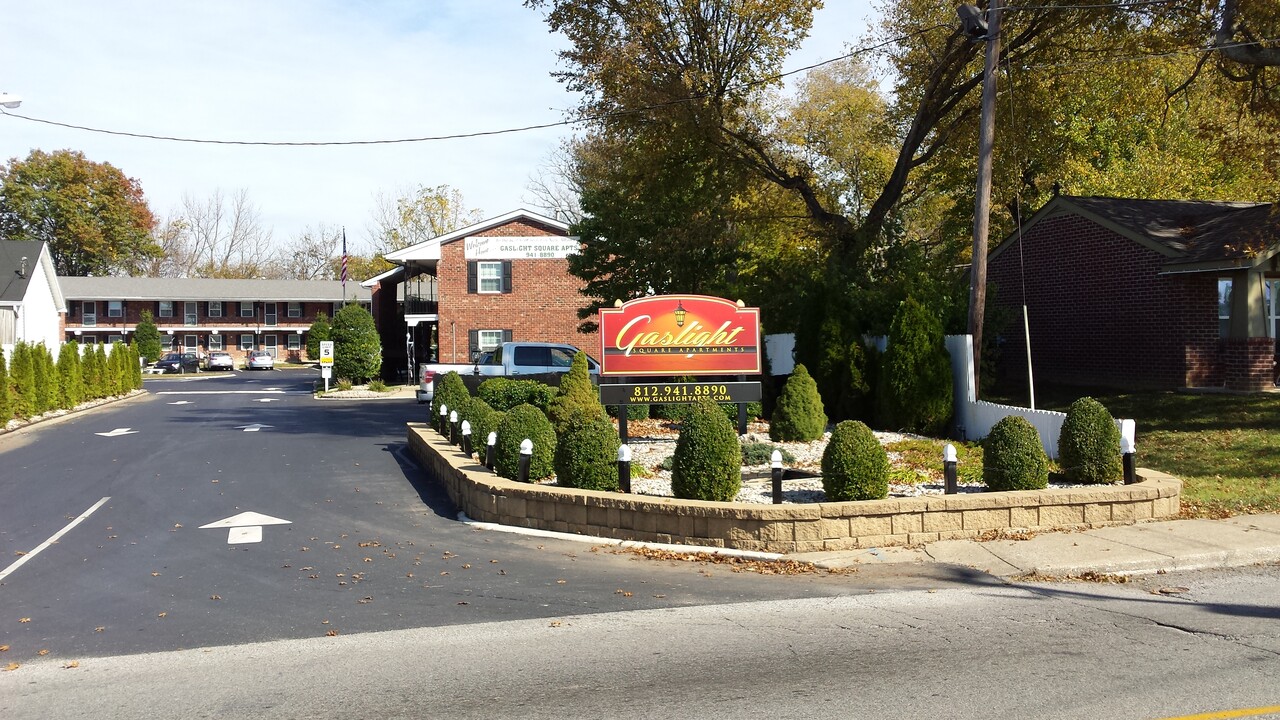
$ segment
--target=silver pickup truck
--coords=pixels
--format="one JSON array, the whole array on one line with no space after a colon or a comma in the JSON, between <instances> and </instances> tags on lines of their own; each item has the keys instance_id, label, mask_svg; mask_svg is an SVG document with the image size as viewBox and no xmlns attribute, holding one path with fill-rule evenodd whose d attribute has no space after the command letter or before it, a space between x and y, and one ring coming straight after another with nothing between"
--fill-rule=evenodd
<instances>
[{"instance_id":1,"label":"silver pickup truck","mask_svg":"<svg viewBox=\"0 0 1280 720\"><path fill-rule=\"evenodd\" d=\"M436 376L450 371L479 378L498 377L527 378L546 381L568 372L579 349L568 344L536 342L507 342L482 356L478 362L471 365L449 364L430 364L422 366L420 373L420 384L417 394L419 404L432 402L434 394L434 383ZM599 363L588 355L588 369L594 380L599 376Z\"/></svg>"}]
</instances>

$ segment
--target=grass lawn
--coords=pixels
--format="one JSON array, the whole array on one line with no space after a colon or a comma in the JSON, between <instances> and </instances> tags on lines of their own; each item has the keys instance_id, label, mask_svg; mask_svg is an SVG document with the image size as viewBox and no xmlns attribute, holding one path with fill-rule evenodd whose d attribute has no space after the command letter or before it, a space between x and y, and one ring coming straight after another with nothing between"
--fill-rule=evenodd
<instances>
[{"instance_id":1,"label":"grass lawn","mask_svg":"<svg viewBox=\"0 0 1280 720\"><path fill-rule=\"evenodd\" d=\"M1038 407L1063 411L1077 398L1087 394L1102 403L1117 418L1131 418L1136 421L1138 466L1156 469L1183 479L1182 502L1184 517L1218 518L1238 514L1280 512L1280 393L1241 395L1162 392L1120 393L1113 391L1084 391L1078 388L1037 387Z\"/></svg>"}]
</instances>

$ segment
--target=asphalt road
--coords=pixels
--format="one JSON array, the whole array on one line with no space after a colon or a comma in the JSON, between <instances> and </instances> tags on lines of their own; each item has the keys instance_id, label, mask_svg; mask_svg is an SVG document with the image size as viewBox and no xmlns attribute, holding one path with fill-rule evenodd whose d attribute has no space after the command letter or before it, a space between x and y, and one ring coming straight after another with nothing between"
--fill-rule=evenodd
<instances>
[{"instance_id":1,"label":"asphalt road","mask_svg":"<svg viewBox=\"0 0 1280 720\"><path fill-rule=\"evenodd\" d=\"M969 570L941 569L931 575L890 570L846 576L771 577L694 563L655 561L582 544L474 530L458 522L450 503L405 452L405 421L421 419L423 409L411 400L319 401L310 396L314 372L275 371L208 376L147 378L147 395L0 437L0 574L94 507L89 515L0 580L0 664L44 658L71 659L366 632L591 613L821 596L950 583L993 582ZM248 512L287 522L260 526L261 542L229 543L229 529L200 527Z\"/></svg>"}]
</instances>

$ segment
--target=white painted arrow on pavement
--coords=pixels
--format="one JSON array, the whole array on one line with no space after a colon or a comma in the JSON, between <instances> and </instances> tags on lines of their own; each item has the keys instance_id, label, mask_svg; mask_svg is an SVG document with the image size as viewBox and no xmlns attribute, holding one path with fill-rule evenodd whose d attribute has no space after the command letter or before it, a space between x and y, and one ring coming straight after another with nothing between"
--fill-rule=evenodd
<instances>
[{"instance_id":1,"label":"white painted arrow on pavement","mask_svg":"<svg viewBox=\"0 0 1280 720\"><path fill-rule=\"evenodd\" d=\"M206 529L229 528L228 544L251 543L262 541L262 526L268 525L291 524L291 521L281 519L254 512L246 511L230 517L201 526L200 529Z\"/></svg>"},{"instance_id":2,"label":"white painted arrow on pavement","mask_svg":"<svg viewBox=\"0 0 1280 720\"><path fill-rule=\"evenodd\" d=\"M257 432L263 428L270 428L275 427L271 425L261 424L254 424L242 426L237 426L237 429L243 429L244 432Z\"/></svg>"},{"instance_id":3,"label":"white painted arrow on pavement","mask_svg":"<svg viewBox=\"0 0 1280 720\"><path fill-rule=\"evenodd\" d=\"M262 398L253 400L254 402L267 403L272 402L279 401L279 398Z\"/></svg>"},{"instance_id":4,"label":"white painted arrow on pavement","mask_svg":"<svg viewBox=\"0 0 1280 720\"><path fill-rule=\"evenodd\" d=\"M94 433L97 435L105 437L116 437L129 434L135 434L139 431L132 431L131 428L117 428L107 432Z\"/></svg>"},{"instance_id":5,"label":"white painted arrow on pavement","mask_svg":"<svg viewBox=\"0 0 1280 720\"><path fill-rule=\"evenodd\" d=\"M182 401L177 401L169 403L167 404L174 405L181 405L192 404L191 401L181 400Z\"/></svg>"}]
</instances>

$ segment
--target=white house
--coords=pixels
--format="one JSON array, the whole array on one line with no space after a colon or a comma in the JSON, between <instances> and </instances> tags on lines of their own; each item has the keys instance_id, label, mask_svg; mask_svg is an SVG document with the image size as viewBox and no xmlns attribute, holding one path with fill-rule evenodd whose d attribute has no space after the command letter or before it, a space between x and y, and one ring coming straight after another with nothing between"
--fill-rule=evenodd
<instances>
[{"instance_id":1,"label":"white house","mask_svg":"<svg viewBox=\"0 0 1280 720\"><path fill-rule=\"evenodd\" d=\"M58 283L51 255L45 243L41 242L0 240L0 345L5 351L6 359L11 358L16 342L43 343L55 357L63 342L62 317L67 308Z\"/></svg>"}]
</instances>

